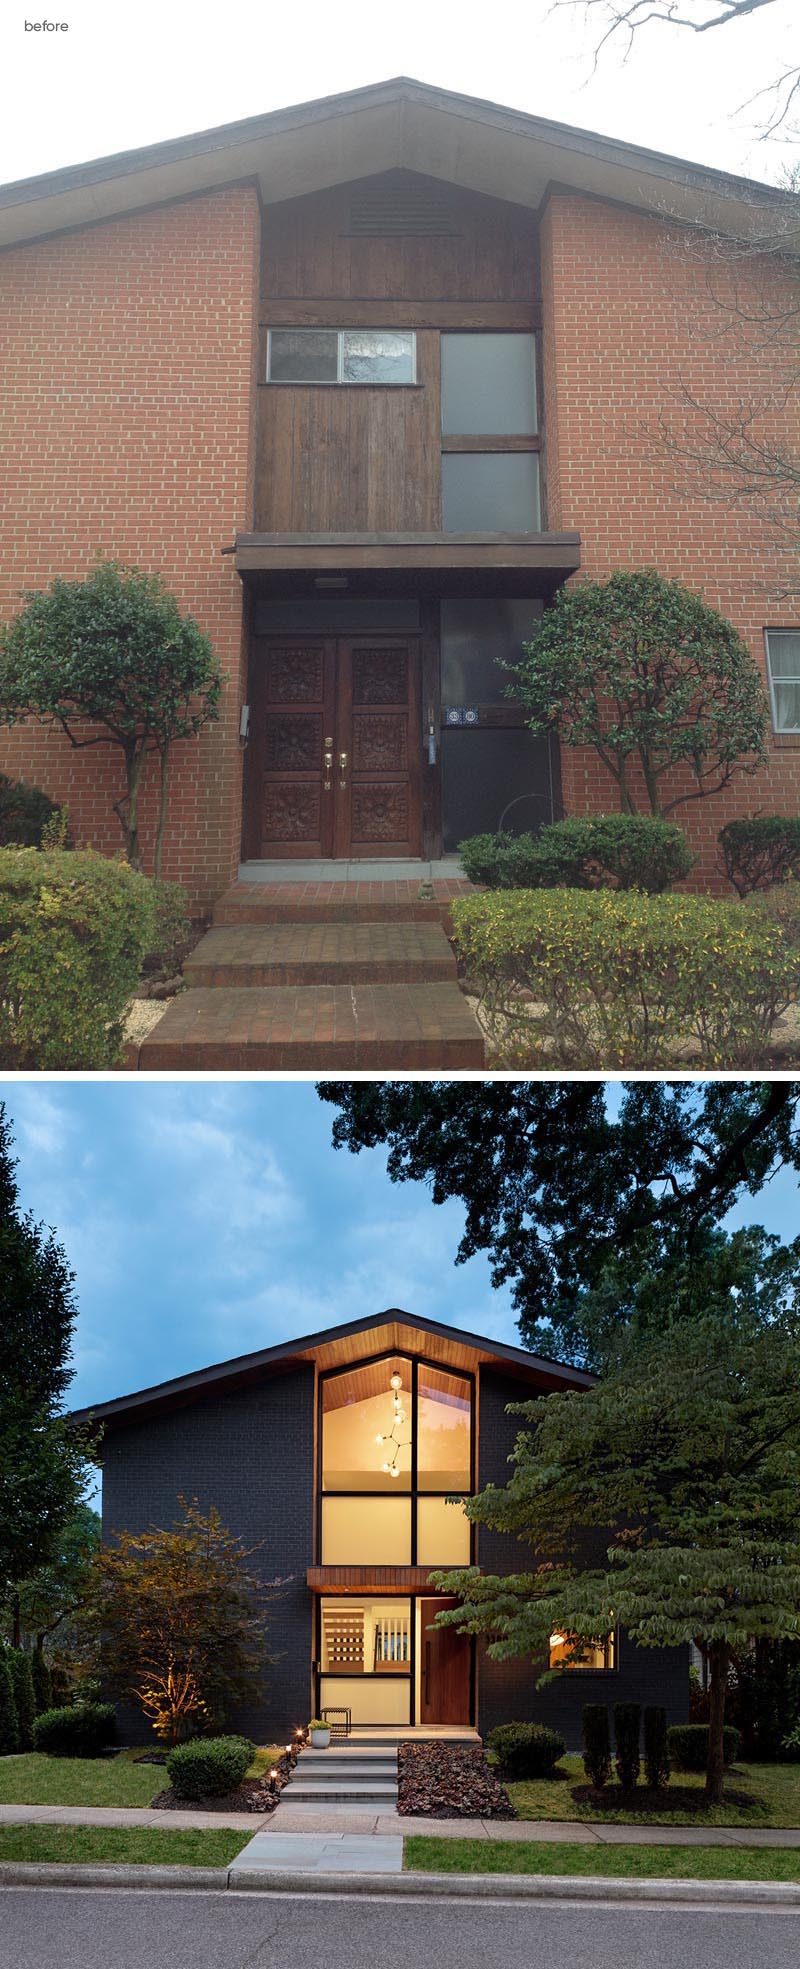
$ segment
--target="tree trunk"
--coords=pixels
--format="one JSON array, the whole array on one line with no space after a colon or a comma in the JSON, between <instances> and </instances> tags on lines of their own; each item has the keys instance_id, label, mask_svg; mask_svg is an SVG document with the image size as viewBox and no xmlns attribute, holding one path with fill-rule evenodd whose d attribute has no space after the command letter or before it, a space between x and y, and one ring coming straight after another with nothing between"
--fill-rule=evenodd
<instances>
[{"instance_id":1,"label":"tree trunk","mask_svg":"<svg viewBox=\"0 0 800 1969\"><path fill-rule=\"evenodd\" d=\"M125 744L124 751L127 789L125 798L113 803L123 832L125 846L125 857L132 868L141 870L142 862L138 830L138 799L145 754L142 741L135 741L130 745Z\"/></svg>"},{"instance_id":2,"label":"tree trunk","mask_svg":"<svg viewBox=\"0 0 800 1969\"><path fill-rule=\"evenodd\" d=\"M17 1650L21 1645L21 1629L20 1598L19 1593L14 1593L12 1601L12 1646Z\"/></svg>"},{"instance_id":3,"label":"tree trunk","mask_svg":"<svg viewBox=\"0 0 800 1969\"><path fill-rule=\"evenodd\" d=\"M710 1802L718 1803L722 1801L724 1776L724 1743L723 1734L727 1678L730 1661L730 1648L726 1641L712 1641L709 1646L709 1718L708 1755L706 1779L706 1796Z\"/></svg>"},{"instance_id":4,"label":"tree trunk","mask_svg":"<svg viewBox=\"0 0 800 1969\"><path fill-rule=\"evenodd\" d=\"M160 749L160 774L159 805L154 854L154 877L157 883L161 881L162 855L163 843L168 807L170 747L167 742Z\"/></svg>"}]
</instances>

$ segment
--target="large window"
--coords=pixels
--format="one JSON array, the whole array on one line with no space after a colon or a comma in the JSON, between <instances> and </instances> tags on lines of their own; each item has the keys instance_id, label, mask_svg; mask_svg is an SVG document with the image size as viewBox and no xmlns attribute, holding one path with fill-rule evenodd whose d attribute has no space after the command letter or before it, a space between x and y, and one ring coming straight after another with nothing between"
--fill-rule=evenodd
<instances>
[{"instance_id":1,"label":"large window","mask_svg":"<svg viewBox=\"0 0 800 1969\"><path fill-rule=\"evenodd\" d=\"M468 1565L470 1558L470 1524L458 1499L472 1489L472 1379L400 1355L388 1355L355 1368L326 1375L322 1381L320 1539L322 1565Z\"/></svg>"},{"instance_id":2,"label":"large window","mask_svg":"<svg viewBox=\"0 0 800 1969\"><path fill-rule=\"evenodd\" d=\"M410 1722L412 1656L412 1614L410 1598L373 1598L369 1595L357 1598L322 1598L320 1606L320 1666L319 1707L349 1708L353 1725L385 1724L406 1725Z\"/></svg>"},{"instance_id":3,"label":"large window","mask_svg":"<svg viewBox=\"0 0 800 1969\"><path fill-rule=\"evenodd\" d=\"M766 645L773 727L776 733L800 733L800 630L767 630Z\"/></svg>"},{"instance_id":4,"label":"large window","mask_svg":"<svg viewBox=\"0 0 800 1969\"><path fill-rule=\"evenodd\" d=\"M447 533L529 533L541 530L541 516L535 338L532 333L443 333L441 340L442 444L442 528Z\"/></svg>"},{"instance_id":5,"label":"large window","mask_svg":"<svg viewBox=\"0 0 800 1969\"><path fill-rule=\"evenodd\" d=\"M387 384L413 384L416 379L416 340L413 332L381 329L314 328L310 329L274 328L269 331L267 353L267 381L277 383Z\"/></svg>"}]
</instances>

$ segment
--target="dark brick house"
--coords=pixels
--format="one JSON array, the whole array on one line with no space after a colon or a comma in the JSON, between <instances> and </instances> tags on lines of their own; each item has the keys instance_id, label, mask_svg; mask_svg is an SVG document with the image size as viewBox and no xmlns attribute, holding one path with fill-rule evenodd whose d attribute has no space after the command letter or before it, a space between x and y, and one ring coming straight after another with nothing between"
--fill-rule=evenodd
<instances>
[{"instance_id":1,"label":"dark brick house","mask_svg":"<svg viewBox=\"0 0 800 1969\"><path fill-rule=\"evenodd\" d=\"M177 754L165 874L181 879L198 901L220 894L243 861L441 857L471 831L614 807L614 789L594 754L534 740L506 690L503 669L561 582L651 563L719 605L746 637L770 688L772 728L764 771L680 812L699 852L698 883L721 881L715 835L733 812L797 810L800 733L800 625L786 610L787 581L762 530L731 503L705 501L654 449L652 430L672 391L684 387L724 416L770 396L770 337L736 351L700 320L715 268L708 232L767 238L782 201L776 190L545 120L401 79L0 188L3 510L0 615L13 615L22 590L84 575L99 555L159 571L212 638L226 679L221 721ZM62 736L30 726L2 734L2 768L32 778L69 805L77 838L116 852L116 762L108 749L72 752ZM792 261L741 254L737 268L742 323L794 291ZM768 423L769 443L794 443L791 402ZM156 788L147 782L142 830L149 854Z\"/></svg>"},{"instance_id":2,"label":"dark brick house","mask_svg":"<svg viewBox=\"0 0 800 1969\"><path fill-rule=\"evenodd\" d=\"M666 1704L671 1722L685 1719L688 1703L688 1649L638 1649L621 1630L608 1635L585 1659L537 1691L539 1667L525 1660L497 1663L455 1631L430 1628L437 1603L428 1582L431 1567L475 1563L495 1572L518 1570L522 1549L506 1536L472 1528L452 1497L504 1479L518 1423L505 1408L528 1394L591 1385L591 1376L522 1351L394 1309L248 1355L100 1405L91 1414L103 1424L103 1535L174 1523L181 1494L218 1509L225 1523L253 1547L265 1580L279 1580L269 1635L272 1656L260 1705L238 1721L260 1741L272 1741L326 1707L348 1707L354 1724L396 1726L474 1723L484 1736L497 1722L521 1717L552 1721L577 1746L585 1700L656 1699ZM550 1665L558 1666L566 1641L552 1635Z\"/></svg>"}]
</instances>

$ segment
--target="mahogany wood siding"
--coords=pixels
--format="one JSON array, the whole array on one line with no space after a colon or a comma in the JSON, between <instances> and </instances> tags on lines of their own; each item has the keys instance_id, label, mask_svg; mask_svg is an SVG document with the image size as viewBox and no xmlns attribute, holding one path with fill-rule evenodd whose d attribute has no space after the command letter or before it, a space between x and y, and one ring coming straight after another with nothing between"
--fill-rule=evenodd
<instances>
[{"instance_id":1,"label":"mahogany wood siding","mask_svg":"<svg viewBox=\"0 0 800 1969\"><path fill-rule=\"evenodd\" d=\"M449 232L365 234L351 232L360 187L346 186L266 208L263 226L260 371L255 528L267 532L437 532L440 527L441 436L439 330L467 327L531 329L538 319L538 246L536 220L526 209L409 174L391 174L368 182L379 208L382 186L402 204L403 186L410 181L416 211L443 213ZM417 383L412 386L269 385L265 381L268 325L406 326L417 330Z\"/></svg>"}]
</instances>

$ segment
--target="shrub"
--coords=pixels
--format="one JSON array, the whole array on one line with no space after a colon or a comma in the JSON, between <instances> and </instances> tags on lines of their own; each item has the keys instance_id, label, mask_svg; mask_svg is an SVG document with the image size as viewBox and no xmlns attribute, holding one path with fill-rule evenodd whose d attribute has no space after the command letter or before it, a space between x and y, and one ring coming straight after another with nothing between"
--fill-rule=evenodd
<instances>
[{"instance_id":1,"label":"shrub","mask_svg":"<svg viewBox=\"0 0 800 1969\"><path fill-rule=\"evenodd\" d=\"M469 881L495 889L531 889L561 887L588 889L605 886L659 893L690 872L696 859L680 827L661 819L620 813L590 818L571 818L543 827L538 835L485 834L472 837L460 844L459 853Z\"/></svg>"},{"instance_id":2,"label":"shrub","mask_svg":"<svg viewBox=\"0 0 800 1969\"><path fill-rule=\"evenodd\" d=\"M643 1711L644 1757L646 1784L652 1789L660 1789L667 1784L670 1769L668 1747L667 1717L665 1708L661 1706L646 1706Z\"/></svg>"},{"instance_id":3,"label":"shrub","mask_svg":"<svg viewBox=\"0 0 800 1969\"><path fill-rule=\"evenodd\" d=\"M6 1657L11 1678L18 1723L19 1748L23 1753L33 1749L33 1729L36 1712L35 1697L29 1657L21 1649L11 1648Z\"/></svg>"},{"instance_id":4,"label":"shrub","mask_svg":"<svg viewBox=\"0 0 800 1969\"><path fill-rule=\"evenodd\" d=\"M602 1790L608 1782L612 1768L608 1707L601 1704L590 1704L583 1707L583 1760L586 1776L595 1790Z\"/></svg>"},{"instance_id":5,"label":"shrub","mask_svg":"<svg viewBox=\"0 0 800 1969\"><path fill-rule=\"evenodd\" d=\"M703 1772L707 1770L709 1728L703 1724L686 1724L669 1727L667 1735L669 1757L677 1769L684 1771ZM739 1732L731 1726L725 1726L723 1733L723 1760L726 1767L734 1763L739 1753L740 1739Z\"/></svg>"},{"instance_id":6,"label":"shrub","mask_svg":"<svg viewBox=\"0 0 800 1969\"><path fill-rule=\"evenodd\" d=\"M0 846L17 845L41 847L44 829L59 811L55 803L40 789L23 781L15 781L0 773Z\"/></svg>"},{"instance_id":7,"label":"shrub","mask_svg":"<svg viewBox=\"0 0 800 1969\"><path fill-rule=\"evenodd\" d=\"M636 1703L619 1703L614 1705L615 1762L618 1781L624 1791L632 1790L638 1782L640 1767L641 1706Z\"/></svg>"},{"instance_id":8,"label":"shrub","mask_svg":"<svg viewBox=\"0 0 800 1969\"><path fill-rule=\"evenodd\" d=\"M50 1755L89 1758L101 1755L105 1747L116 1742L117 1731L114 1707L109 1703L86 1703L52 1709L37 1717L34 1723L34 1745L36 1750Z\"/></svg>"},{"instance_id":9,"label":"shrub","mask_svg":"<svg viewBox=\"0 0 800 1969\"><path fill-rule=\"evenodd\" d=\"M796 951L800 950L800 881L791 879L770 889L752 892L747 899L748 909L763 920L773 929L778 927L787 946Z\"/></svg>"},{"instance_id":10,"label":"shrub","mask_svg":"<svg viewBox=\"0 0 800 1969\"><path fill-rule=\"evenodd\" d=\"M767 815L735 819L722 828L718 837L728 878L740 896L770 888L793 877L800 877L800 818Z\"/></svg>"},{"instance_id":11,"label":"shrub","mask_svg":"<svg viewBox=\"0 0 800 1969\"><path fill-rule=\"evenodd\" d=\"M466 896L452 903L454 938L462 966L480 997L483 1018L500 1064L608 1070L617 1067L653 1068L674 1065L676 1049L692 1044L703 1067L763 1066L775 1018L791 1003L800 987L800 950L793 951L781 928L733 904L695 896L657 896L555 890L528 894Z\"/></svg>"},{"instance_id":12,"label":"shrub","mask_svg":"<svg viewBox=\"0 0 800 1969\"><path fill-rule=\"evenodd\" d=\"M11 1673L8 1661L8 1651L0 1647L0 1755L12 1754L19 1750L19 1727Z\"/></svg>"},{"instance_id":13,"label":"shrub","mask_svg":"<svg viewBox=\"0 0 800 1969\"><path fill-rule=\"evenodd\" d=\"M539 1724L514 1722L494 1728L488 1736L488 1748L494 1753L501 1775L508 1778L535 1778L550 1777L556 1765L565 1752L565 1741L559 1733Z\"/></svg>"},{"instance_id":14,"label":"shrub","mask_svg":"<svg viewBox=\"0 0 800 1969\"><path fill-rule=\"evenodd\" d=\"M207 1795L225 1795L236 1790L244 1778L254 1753L254 1745L239 1736L226 1736L185 1743L176 1747L167 1758L167 1773L177 1796L195 1800Z\"/></svg>"},{"instance_id":15,"label":"shrub","mask_svg":"<svg viewBox=\"0 0 800 1969\"><path fill-rule=\"evenodd\" d=\"M32 1655L30 1664L35 1701L36 1714L39 1715L53 1706L53 1688L50 1668L42 1650L38 1647Z\"/></svg>"},{"instance_id":16,"label":"shrub","mask_svg":"<svg viewBox=\"0 0 800 1969\"><path fill-rule=\"evenodd\" d=\"M187 898L185 890L179 884L160 882L153 884L154 924L152 936L144 961L144 968L149 971L157 970L171 973L177 968L179 952L187 937L189 926L187 915Z\"/></svg>"},{"instance_id":17,"label":"shrub","mask_svg":"<svg viewBox=\"0 0 800 1969\"><path fill-rule=\"evenodd\" d=\"M153 935L154 905L151 883L124 865L93 854L8 849L0 851L0 1063L6 1067L46 1069L114 1067L120 1057L122 1015L137 983L143 956Z\"/></svg>"},{"instance_id":18,"label":"shrub","mask_svg":"<svg viewBox=\"0 0 800 1969\"><path fill-rule=\"evenodd\" d=\"M681 829L676 824L652 817L618 813L591 818L572 817L543 828L535 845L539 874L538 886L592 888L603 886L660 893L690 872L696 859Z\"/></svg>"}]
</instances>

